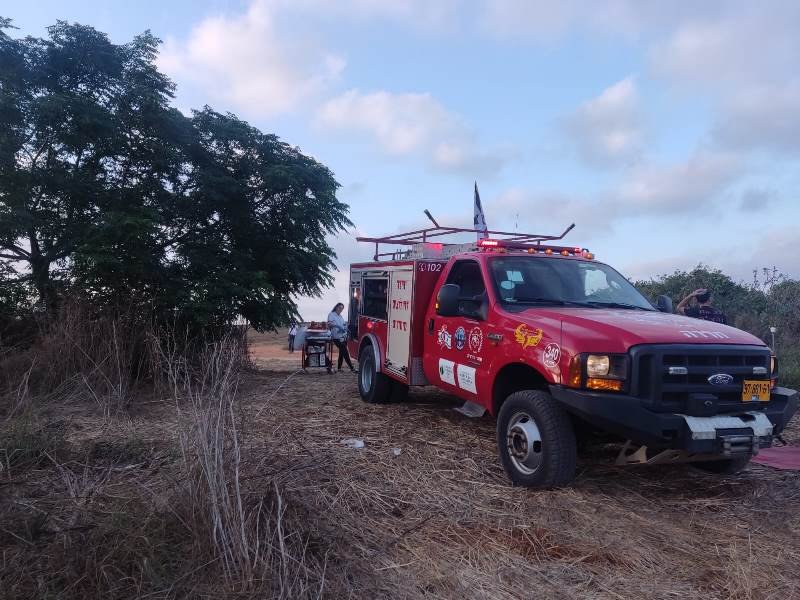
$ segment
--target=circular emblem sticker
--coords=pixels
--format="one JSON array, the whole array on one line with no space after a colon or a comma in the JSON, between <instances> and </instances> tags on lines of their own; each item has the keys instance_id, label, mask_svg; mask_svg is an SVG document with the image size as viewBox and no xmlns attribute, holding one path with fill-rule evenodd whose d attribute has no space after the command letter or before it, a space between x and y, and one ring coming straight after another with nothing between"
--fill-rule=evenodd
<instances>
[{"instance_id":1,"label":"circular emblem sticker","mask_svg":"<svg viewBox=\"0 0 800 600\"><path fill-rule=\"evenodd\" d=\"M478 327L474 327L471 331L469 335L469 341L468 341L470 350L475 353L479 353L481 351L483 342L483 335L482 330Z\"/></svg>"},{"instance_id":2,"label":"circular emblem sticker","mask_svg":"<svg viewBox=\"0 0 800 600\"><path fill-rule=\"evenodd\" d=\"M560 347L554 343L550 343L544 348L543 355L543 361L545 365L550 368L557 367L560 356Z\"/></svg>"},{"instance_id":3,"label":"circular emblem sticker","mask_svg":"<svg viewBox=\"0 0 800 600\"><path fill-rule=\"evenodd\" d=\"M461 350L465 347L466 337L465 329L462 327L458 327L454 334L454 340L455 346L457 350Z\"/></svg>"}]
</instances>

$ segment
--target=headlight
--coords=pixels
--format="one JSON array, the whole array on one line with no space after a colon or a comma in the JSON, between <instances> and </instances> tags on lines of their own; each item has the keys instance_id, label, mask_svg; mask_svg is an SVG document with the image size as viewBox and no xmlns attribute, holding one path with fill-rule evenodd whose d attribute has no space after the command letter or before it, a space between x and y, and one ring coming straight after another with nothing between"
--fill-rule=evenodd
<instances>
[{"instance_id":1,"label":"headlight","mask_svg":"<svg viewBox=\"0 0 800 600\"><path fill-rule=\"evenodd\" d=\"M587 377L603 377L608 375L610 367L610 358L606 355L593 355L591 354L587 356L586 365Z\"/></svg>"},{"instance_id":2,"label":"headlight","mask_svg":"<svg viewBox=\"0 0 800 600\"><path fill-rule=\"evenodd\" d=\"M625 387L625 382L627 378L628 364L626 355L622 354L599 355L593 354L579 354L572 357L566 381L569 386L576 388L585 388L606 391L622 391Z\"/></svg>"}]
</instances>

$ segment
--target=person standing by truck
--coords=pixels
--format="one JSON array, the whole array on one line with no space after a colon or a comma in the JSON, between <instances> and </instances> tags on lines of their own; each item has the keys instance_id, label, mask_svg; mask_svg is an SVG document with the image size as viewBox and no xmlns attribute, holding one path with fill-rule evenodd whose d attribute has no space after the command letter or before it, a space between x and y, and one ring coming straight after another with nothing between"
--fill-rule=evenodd
<instances>
[{"instance_id":1,"label":"person standing by truck","mask_svg":"<svg viewBox=\"0 0 800 600\"><path fill-rule=\"evenodd\" d=\"M719 309L711 305L712 295L710 290L706 288L702 288L694 291L688 295L678 304L677 309L679 313L689 317L701 319L723 324L727 324L727 319L725 314ZM697 304L693 306L688 306L693 298L696 300Z\"/></svg>"},{"instance_id":2,"label":"person standing by truck","mask_svg":"<svg viewBox=\"0 0 800 600\"><path fill-rule=\"evenodd\" d=\"M298 327L296 322L292 321L288 333L288 348L290 352L294 353L294 344L296 336L298 331Z\"/></svg>"},{"instance_id":3,"label":"person standing by truck","mask_svg":"<svg viewBox=\"0 0 800 600\"><path fill-rule=\"evenodd\" d=\"M346 343L347 329L347 325L341 315L344 308L344 303L337 303L329 314L327 320L327 324L331 334L331 340L337 348L339 352L337 363L337 370L341 372L342 364L345 361L352 372L356 372L351 360ZM332 374L332 365L328 365L328 372Z\"/></svg>"}]
</instances>

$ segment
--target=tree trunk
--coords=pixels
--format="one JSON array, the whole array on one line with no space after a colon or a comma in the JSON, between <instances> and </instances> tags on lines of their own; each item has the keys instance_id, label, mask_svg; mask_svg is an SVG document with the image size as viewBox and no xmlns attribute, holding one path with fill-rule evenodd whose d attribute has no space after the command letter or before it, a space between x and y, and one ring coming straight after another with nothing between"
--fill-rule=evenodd
<instances>
[{"instance_id":1,"label":"tree trunk","mask_svg":"<svg viewBox=\"0 0 800 600\"><path fill-rule=\"evenodd\" d=\"M56 302L55 291L53 287L49 269L51 263L46 257L42 255L39 243L34 231L29 232L30 252L30 265L33 282L39 297L38 303L50 313L56 309Z\"/></svg>"}]
</instances>

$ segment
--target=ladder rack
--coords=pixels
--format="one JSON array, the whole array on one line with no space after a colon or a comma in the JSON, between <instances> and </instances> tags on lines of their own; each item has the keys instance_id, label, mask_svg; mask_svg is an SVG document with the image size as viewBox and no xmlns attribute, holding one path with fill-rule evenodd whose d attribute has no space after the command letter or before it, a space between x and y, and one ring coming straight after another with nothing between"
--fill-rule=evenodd
<instances>
[{"instance_id":1,"label":"ladder rack","mask_svg":"<svg viewBox=\"0 0 800 600\"><path fill-rule=\"evenodd\" d=\"M388 260L394 260L402 258L411 251L404 251L380 252L380 244L407 246L415 246L428 243L440 244L444 247L449 246L465 246L460 243L439 241L441 237L465 233L477 234L482 233L474 229L467 228L436 226L382 237L356 237L357 242L375 243L374 261L379 261L383 257L392 257ZM486 230L487 236L493 239L514 243L539 245L543 242L561 240L576 226L573 222L558 236L552 235Z\"/></svg>"}]
</instances>

